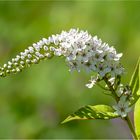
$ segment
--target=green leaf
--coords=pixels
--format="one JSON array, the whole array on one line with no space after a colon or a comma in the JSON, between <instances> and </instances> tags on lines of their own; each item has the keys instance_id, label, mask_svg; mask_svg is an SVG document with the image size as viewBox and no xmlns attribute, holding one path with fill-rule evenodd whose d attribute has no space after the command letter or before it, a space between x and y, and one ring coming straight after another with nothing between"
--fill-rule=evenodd
<instances>
[{"instance_id":1,"label":"green leaf","mask_svg":"<svg viewBox=\"0 0 140 140\"><path fill-rule=\"evenodd\" d=\"M140 58L139 58L135 68L134 72L132 76L129 84L132 91L133 97L133 99L131 101L131 105L135 104L139 98L140 96Z\"/></svg>"},{"instance_id":2,"label":"green leaf","mask_svg":"<svg viewBox=\"0 0 140 140\"><path fill-rule=\"evenodd\" d=\"M134 120L136 133L139 139L140 139L140 99L136 102L134 112Z\"/></svg>"},{"instance_id":3,"label":"green leaf","mask_svg":"<svg viewBox=\"0 0 140 140\"><path fill-rule=\"evenodd\" d=\"M115 112L114 114L115 110L110 106L106 105L96 105L94 106L88 105L86 106L81 108L74 113L67 117L62 123L64 123L68 122L72 120L89 120L89 119L93 120L97 119L101 119L105 120L119 117L119 114L118 116Z\"/></svg>"}]
</instances>

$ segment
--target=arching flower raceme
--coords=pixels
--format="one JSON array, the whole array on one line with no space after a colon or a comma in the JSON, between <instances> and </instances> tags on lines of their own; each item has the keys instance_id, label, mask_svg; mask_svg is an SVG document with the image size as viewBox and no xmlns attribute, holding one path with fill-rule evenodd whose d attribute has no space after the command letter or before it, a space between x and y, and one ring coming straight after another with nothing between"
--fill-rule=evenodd
<instances>
[{"instance_id":1,"label":"arching flower raceme","mask_svg":"<svg viewBox=\"0 0 140 140\"><path fill-rule=\"evenodd\" d=\"M103 41L96 36L92 36L86 31L84 31L76 29L71 29L67 32L63 31L59 34L53 35L47 38L44 38L39 41L40 42L34 43L22 52L2 66L0 68L0 77L4 77L10 74L16 73L21 71L25 68L38 63L42 60L45 59L49 59L53 57L54 56L60 56L64 57L70 71L77 70L79 73L82 69L88 72L93 72L97 74L97 75L92 76L92 77L89 84L85 84L88 88L92 88L98 82L106 79L108 82L107 86L108 88L112 87L118 91L117 97L120 98L120 96L124 94L124 89L122 92L121 89L120 83L116 85L117 78L121 76L124 72L124 68L122 66L120 62L120 58L122 57L122 53L117 53L114 47L110 47L107 43L101 42ZM119 107L120 103L118 103ZM122 117L121 113L120 114Z\"/></svg>"},{"instance_id":2,"label":"arching flower raceme","mask_svg":"<svg viewBox=\"0 0 140 140\"><path fill-rule=\"evenodd\" d=\"M107 73L111 73L111 75L120 75L122 74L124 70L121 65L119 61L122 55L123 54L117 54L115 49L113 47L109 47L109 45L105 43L102 43L101 39L98 39L97 36L93 37L87 32L81 31L74 29L72 29L68 32L62 31L62 33L61 34L53 35L47 39L45 38L36 43L33 43L33 45L29 47L22 52L6 64L5 64L1 67L0 68L0 76L5 76L11 73L15 73L20 71L27 66L38 63L41 60L45 58L49 58L54 55L59 56L64 56L69 67L70 67L70 71L74 70L78 70L79 71L82 69L86 69L86 71L92 71L96 72L102 77L106 75Z\"/></svg>"}]
</instances>

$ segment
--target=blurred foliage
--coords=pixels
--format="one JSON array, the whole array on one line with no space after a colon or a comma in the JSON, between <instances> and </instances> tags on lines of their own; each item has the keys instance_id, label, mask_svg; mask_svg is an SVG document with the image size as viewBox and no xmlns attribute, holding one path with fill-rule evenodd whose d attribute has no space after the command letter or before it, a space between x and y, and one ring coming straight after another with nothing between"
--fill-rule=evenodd
<instances>
[{"instance_id":1,"label":"blurred foliage","mask_svg":"<svg viewBox=\"0 0 140 140\"><path fill-rule=\"evenodd\" d=\"M121 121L119 119L110 121L95 120L83 121L75 121L62 125L59 123L70 113L76 110L80 107L89 104L94 105L99 104L113 104L109 97L104 95L101 90L97 87L93 89L87 89L84 85L90 78L90 76L84 72L80 73L75 72L70 74L65 64L64 60L54 58L53 60L46 61L25 70L19 74L0 79L0 138L45 138L70 138L68 139L77 138L113 138L131 138L127 126ZM124 83L128 82L132 73L135 64L137 59L140 54L140 1L96 1L88 0L52 1L54 0L46 1L19 1L0 1L0 63L2 64L33 43L38 41L43 37L48 37L49 35L59 33L63 30L68 30L71 28L77 28L87 30L93 35L98 35L103 40L114 46L119 52L123 52L122 64L125 66L127 73L123 79Z\"/></svg>"}]
</instances>

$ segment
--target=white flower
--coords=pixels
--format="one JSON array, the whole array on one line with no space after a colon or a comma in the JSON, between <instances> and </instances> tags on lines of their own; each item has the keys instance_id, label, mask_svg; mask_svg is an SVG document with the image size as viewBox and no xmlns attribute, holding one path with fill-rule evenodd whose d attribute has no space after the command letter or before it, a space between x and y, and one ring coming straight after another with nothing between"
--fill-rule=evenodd
<instances>
[{"instance_id":1,"label":"white flower","mask_svg":"<svg viewBox=\"0 0 140 140\"><path fill-rule=\"evenodd\" d=\"M128 96L131 96L132 92L129 86L128 85L124 87L124 94Z\"/></svg>"},{"instance_id":2,"label":"white flower","mask_svg":"<svg viewBox=\"0 0 140 140\"><path fill-rule=\"evenodd\" d=\"M89 73L93 70L94 66L92 62L91 64L91 61L87 61L89 62L83 62L82 65L83 69L88 73Z\"/></svg>"},{"instance_id":3,"label":"white flower","mask_svg":"<svg viewBox=\"0 0 140 140\"><path fill-rule=\"evenodd\" d=\"M95 77L91 76L91 79L88 81L91 83L86 84L86 87L91 88L95 85L96 85L97 82L99 78L98 76Z\"/></svg>"},{"instance_id":4,"label":"white flower","mask_svg":"<svg viewBox=\"0 0 140 140\"><path fill-rule=\"evenodd\" d=\"M114 85L115 79L115 77L111 77L108 81L112 84L110 85Z\"/></svg>"},{"instance_id":5,"label":"white flower","mask_svg":"<svg viewBox=\"0 0 140 140\"><path fill-rule=\"evenodd\" d=\"M97 47L102 45L102 43L101 39L98 39L97 35L96 37L95 35L92 39L93 46Z\"/></svg>"},{"instance_id":6,"label":"white flower","mask_svg":"<svg viewBox=\"0 0 140 140\"><path fill-rule=\"evenodd\" d=\"M126 100L126 96L121 96L120 100L117 105L113 106L113 107L116 111L114 112L122 117L126 117L127 115L131 110L131 108L129 106L129 101Z\"/></svg>"},{"instance_id":7,"label":"white flower","mask_svg":"<svg viewBox=\"0 0 140 140\"><path fill-rule=\"evenodd\" d=\"M69 68L70 67L69 71L71 72L75 70L78 70L76 71L80 72L80 66L79 62L73 61L72 61L68 63Z\"/></svg>"},{"instance_id":8,"label":"white flower","mask_svg":"<svg viewBox=\"0 0 140 140\"><path fill-rule=\"evenodd\" d=\"M108 63L108 67L110 68L110 73L111 77L115 77L117 75L122 75L124 73L124 69L120 64L119 62L114 63L116 62L114 62L110 62L112 63Z\"/></svg>"},{"instance_id":9,"label":"white flower","mask_svg":"<svg viewBox=\"0 0 140 140\"><path fill-rule=\"evenodd\" d=\"M108 66L109 65L107 65L104 63L98 63L96 66L96 72L98 72L98 74L102 77L104 77L108 72L109 74L110 70Z\"/></svg>"},{"instance_id":10,"label":"white flower","mask_svg":"<svg viewBox=\"0 0 140 140\"><path fill-rule=\"evenodd\" d=\"M117 89L116 92L119 98L123 93L124 89L124 88L123 84L120 84Z\"/></svg>"}]
</instances>

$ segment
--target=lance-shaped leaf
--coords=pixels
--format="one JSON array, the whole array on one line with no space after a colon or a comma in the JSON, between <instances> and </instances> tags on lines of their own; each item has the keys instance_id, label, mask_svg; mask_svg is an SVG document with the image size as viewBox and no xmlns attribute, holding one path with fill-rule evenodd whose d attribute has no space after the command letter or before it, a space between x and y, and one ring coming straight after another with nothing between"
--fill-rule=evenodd
<instances>
[{"instance_id":1,"label":"lance-shaped leaf","mask_svg":"<svg viewBox=\"0 0 140 140\"><path fill-rule=\"evenodd\" d=\"M64 123L68 122L72 120L87 120L91 119L92 120L99 119L108 120L106 119L111 119L119 117L119 114L118 116L115 112L114 114L115 110L110 106L106 105L96 105L94 106L88 105L86 106L81 108L74 113L67 117L62 123Z\"/></svg>"},{"instance_id":2,"label":"lance-shaped leaf","mask_svg":"<svg viewBox=\"0 0 140 140\"><path fill-rule=\"evenodd\" d=\"M135 104L139 98L140 96L140 57L139 59L136 66L133 74L130 81L130 84L129 84L132 91L133 97L133 99L131 101L131 105Z\"/></svg>"},{"instance_id":3,"label":"lance-shaped leaf","mask_svg":"<svg viewBox=\"0 0 140 140\"><path fill-rule=\"evenodd\" d=\"M134 121L136 133L139 139L140 139L140 99L136 102L134 112Z\"/></svg>"}]
</instances>

